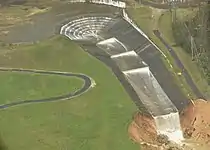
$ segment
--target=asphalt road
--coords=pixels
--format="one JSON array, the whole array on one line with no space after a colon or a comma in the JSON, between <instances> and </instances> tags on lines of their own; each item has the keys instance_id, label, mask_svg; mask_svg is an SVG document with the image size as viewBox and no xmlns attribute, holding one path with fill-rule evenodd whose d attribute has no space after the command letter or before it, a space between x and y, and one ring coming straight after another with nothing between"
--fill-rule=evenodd
<instances>
[{"instance_id":1,"label":"asphalt road","mask_svg":"<svg viewBox=\"0 0 210 150\"><path fill-rule=\"evenodd\" d=\"M166 42L161 35L161 33L157 30L152 31L154 32L154 33L160 40L165 46L168 50L171 55L174 59L177 65L180 69L181 71L182 69L182 75L185 77L186 81L191 88L194 93L197 97L198 98L200 98L205 99L205 98L198 88L197 87L195 83L193 81L187 70L185 68L183 64L179 58L176 54L173 48L168 44Z\"/></svg>"},{"instance_id":2,"label":"asphalt road","mask_svg":"<svg viewBox=\"0 0 210 150\"><path fill-rule=\"evenodd\" d=\"M91 78L85 75L81 74L77 74L64 72L52 71L39 70L14 68L0 68L0 72L20 72L34 74L39 74L52 75L61 76L74 77L82 79L84 82L83 86L78 90L73 92L67 93L69 94L62 95L55 97L51 97L42 99L26 100L21 100L17 102L7 103L9 104L4 104L0 105L0 109L5 109L11 107L25 104L40 103L47 102L51 102L65 100L69 100L74 97L78 96L86 92L90 88L92 83Z\"/></svg>"}]
</instances>

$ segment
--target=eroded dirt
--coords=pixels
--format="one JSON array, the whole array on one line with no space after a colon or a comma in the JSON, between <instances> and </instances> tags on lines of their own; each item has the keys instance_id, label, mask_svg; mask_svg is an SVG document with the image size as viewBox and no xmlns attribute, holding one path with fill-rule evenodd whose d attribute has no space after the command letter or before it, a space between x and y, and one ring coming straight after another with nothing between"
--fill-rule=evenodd
<instances>
[{"instance_id":1,"label":"eroded dirt","mask_svg":"<svg viewBox=\"0 0 210 150\"><path fill-rule=\"evenodd\" d=\"M141 148L143 150L178 150L209 150L210 146L210 119L209 115L210 109L210 103L209 101L199 100L194 100L180 115L180 119L185 139L186 139L183 143L184 145L182 146L172 143L168 141L167 137L163 136L158 136L155 129L155 123L152 117L139 113L139 112L134 115L133 120L128 129L129 134L132 140L142 145Z\"/></svg>"},{"instance_id":2,"label":"eroded dirt","mask_svg":"<svg viewBox=\"0 0 210 150\"><path fill-rule=\"evenodd\" d=\"M208 149L210 149L210 114L210 102L208 101L201 100L197 100L192 103L192 104L188 106L180 116L181 120L181 124L183 129L185 138L189 139L191 141L197 141L195 142L191 142L194 144L197 142L200 146L204 147L206 144L206 147L209 147Z\"/></svg>"}]
</instances>

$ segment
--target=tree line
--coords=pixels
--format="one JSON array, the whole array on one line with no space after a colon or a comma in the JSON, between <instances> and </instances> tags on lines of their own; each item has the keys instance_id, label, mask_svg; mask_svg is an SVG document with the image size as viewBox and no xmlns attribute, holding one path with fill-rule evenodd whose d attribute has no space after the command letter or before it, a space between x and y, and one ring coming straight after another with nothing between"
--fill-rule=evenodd
<instances>
[{"instance_id":1,"label":"tree line","mask_svg":"<svg viewBox=\"0 0 210 150\"><path fill-rule=\"evenodd\" d=\"M189 20L183 21L178 20L174 21L172 26L173 30L173 34L177 44L183 48L188 54L192 56L193 60L194 60L198 63L197 64L202 72L208 83L210 86L210 0L209 2L203 5L199 9L199 10L194 18Z\"/></svg>"}]
</instances>

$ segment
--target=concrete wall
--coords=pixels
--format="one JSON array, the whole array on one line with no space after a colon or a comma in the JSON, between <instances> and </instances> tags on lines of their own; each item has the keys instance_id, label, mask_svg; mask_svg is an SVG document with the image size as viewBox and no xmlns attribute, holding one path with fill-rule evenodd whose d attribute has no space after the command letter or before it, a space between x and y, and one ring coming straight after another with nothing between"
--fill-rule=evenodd
<instances>
[{"instance_id":1,"label":"concrete wall","mask_svg":"<svg viewBox=\"0 0 210 150\"><path fill-rule=\"evenodd\" d=\"M131 20L133 19L130 19L128 15L124 9L123 10L123 18L128 22L139 32L141 33L139 34L141 34L148 39L147 35L140 29L138 28L136 24Z\"/></svg>"},{"instance_id":2,"label":"concrete wall","mask_svg":"<svg viewBox=\"0 0 210 150\"><path fill-rule=\"evenodd\" d=\"M140 29L132 20L132 18L131 20L125 10L124 8L123 10L123 18L128 22L141 34L150 41L150 44L151 42L154 47L155 45L155 49L156 47L158 51L159 49L159 51L163 56L164 57L166 58L166 56L154 42Z\"/></svg>"},{"instance_id":3,"label":"concrete wall","mask_svg":"<svg viewBox=\"0 0 210 150\"><path fill-rule=\"evenodd\" d=\"M97 4L101 4L108 5L121 8L126 8L126 6L125 2L110 0L70 0L70 2L75 3L83 3L88 2Z\"/></svg>"}]
</instances>

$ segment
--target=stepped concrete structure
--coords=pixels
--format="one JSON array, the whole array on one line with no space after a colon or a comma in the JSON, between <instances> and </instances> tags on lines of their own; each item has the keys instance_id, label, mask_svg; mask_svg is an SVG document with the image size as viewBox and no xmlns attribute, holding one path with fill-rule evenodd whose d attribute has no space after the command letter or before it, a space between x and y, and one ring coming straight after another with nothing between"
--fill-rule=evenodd
<instances>
[{"instance_id":1,"label":"stepped concrete structure","mask_svg":"<svg viewBox=\"0 0 210 150\"><path fill-rule=\"evenodd\" d=\"M101 15L94 16L90 14L88 16L87 14L79 18L72 20L66 24L61 28L60 33L66 36L70 39L76 42L80 41L79 45L80 43L86 50L88 49L95 50L93 54L98 54L101 50L104 56L104 57L113 63L117 66L127 82L129 83L135 92L139 99L139 100L153 117L155 121L158 134L166 134L170 139L175 141L179 141L183 139L179 118L179 108L178 106L182 107L181 105L170 99L168 95L163 91L168 89L165 87L171 88L168 83L164 84L163 89L160 84L163 80L155 78L161 76L161 70L156 70L153 65L159 65L164 69L164 65L160 59L161 52L155 44L138 28L128 16L124 9L120 11L122 17L113 17L113 15ZM162 73L168 72L163 69ZM85 44L81 42L81 41L85 41ZM176 91L177 86L174 90Z\"/></svg>"}]
</instances>

